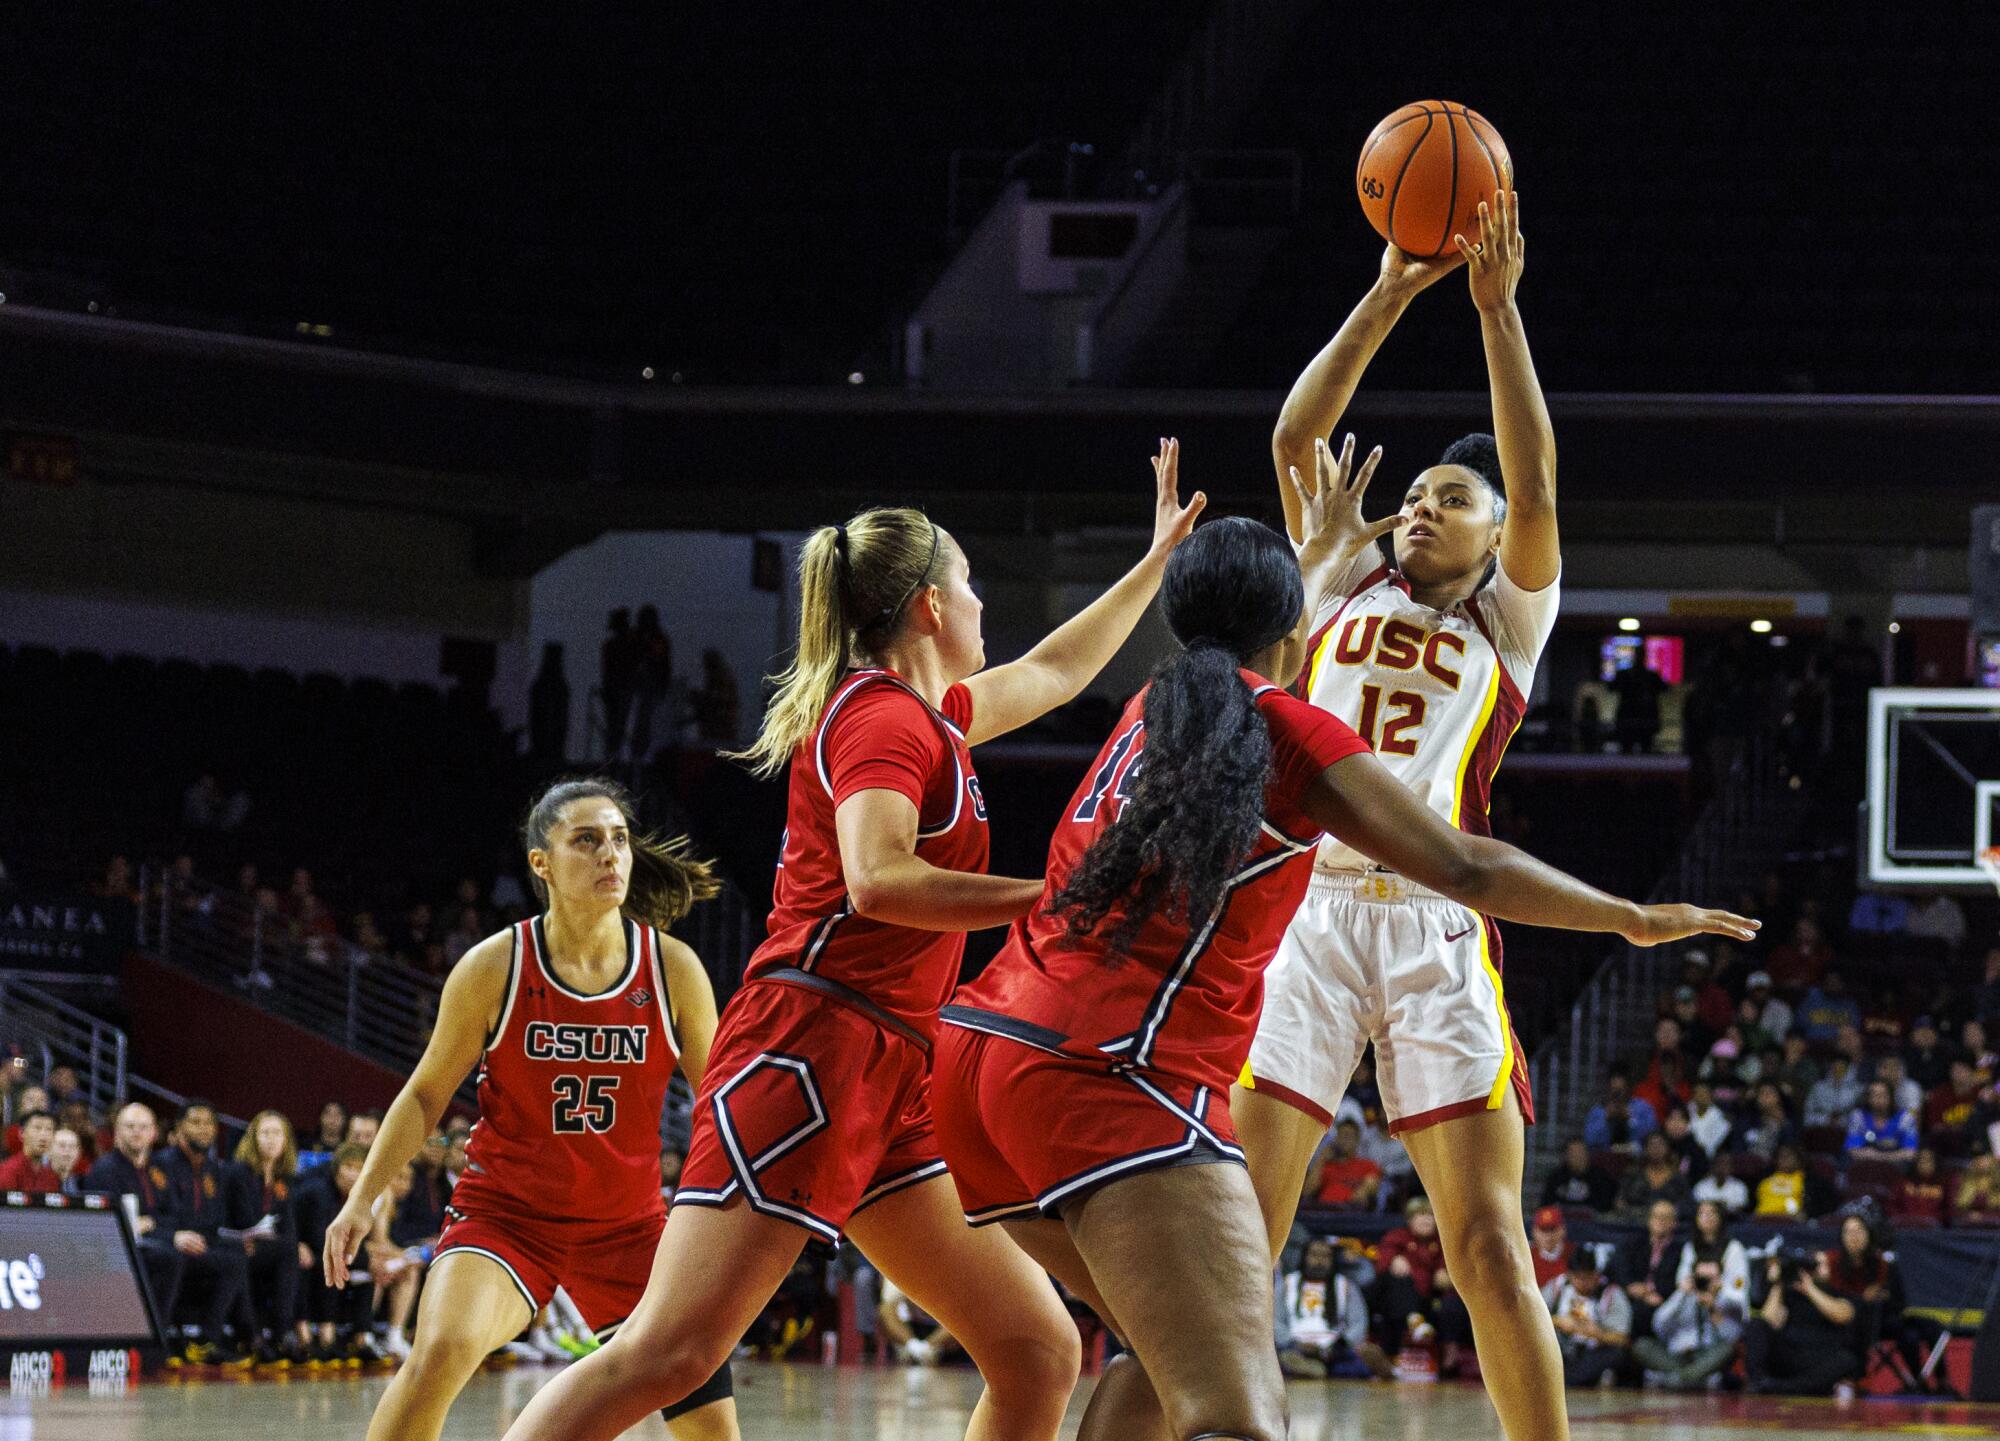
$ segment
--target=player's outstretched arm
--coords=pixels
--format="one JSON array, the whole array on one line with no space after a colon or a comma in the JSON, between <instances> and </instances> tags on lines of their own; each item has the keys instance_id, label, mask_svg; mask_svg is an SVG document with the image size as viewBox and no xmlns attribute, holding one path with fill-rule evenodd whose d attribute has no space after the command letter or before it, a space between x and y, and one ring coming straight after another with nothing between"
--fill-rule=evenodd
<instances>
[{"instance_id":1,"label":"player's outstretched arm","mask_svg":"<svg viewBox=\"0 0 2000 1441\"><path fill-rule=\"evenodd\" d=\"M1365 370L1412 298L1464 261L1458 254L1431 260L1414 259L1392 245L1384 251L1379 278L1345 320L1336 334L1301 372L1284 401L1273 434L1273 459L1289 534L1296 544L1304 539L1298 502L1287 481L1294 467L1303 475L1313 474L1313 443L1329 435L1349 404Z\"/></svg>"},{"instance_id":2,"label":"player's outstretched arm","mask_svg":"<svg viewBox=\"0 0 2000 1441\"><path fill-rule=\"evenodd\" d=\"M691 1087L698 1091L704 1077L719 1017L711 981L697 954L688 946L670 936L662 935L662 963L669 994L668 998L681 1048L680 1069Z\"/></svg>"},{"instance_id":3,"label":"player's outstretched arm","mask_svg":"<svg viewBox=\"0 0 2000 1441\"><path fill-rule=\"evenodd\" d=\"M1375 861L1480 913L1511 921L1557 928L1617 933L1637 945L1653 945L1700 933L1724 935L1745 942L1753 940L1762 923L1726 912L1678 904L1642 905L1604 893L1510 845L1459 831L1414 797L1370 752L1339 760L1315 777L1299 801L1314 822Z\"/></svg>"},{"instance_id":4,"label":"player's outstretched arm","mask_svg":"<svg viewBox=\"0 0 2000 1441\"><path fill-rule=\"evenodd\" d=\"M1492 402L1494 431L1508 504L1499 560L1509 579L1525 591L1540 591L1557 579L1560 571L1560 547L1556 513L1556 452L1552 426L1514 297L1524 266L1525 240L1520 230L1518 193L1502 190L1481 207L1477 248L1462 235L1454 238L1468 269L1468 282L1480 319Z\"/></svg>"},{"instance_id":5,"label":"player's outstretched arm","mask_svg":"<svg viewBox=\"0 0 2000 1441\"><path fill-rule=\"evenodd\" d=\"M1051 633L1019 660L979 673L965 682L974 702L968 743L976 745L1023 726L1076 697L1113 658L1156 595L1170 553L1189 535L1207 500L1199 491L1183 507L1178 495L1178 439L1166 438L1152 462L1155 478L1155 529L1152 543L1144 558L1095 601Z\"/></svg>"},{"instance_id":6,"label":"player's outstretched arm","mask_svg":"<svg viewBox=\"0 0 2000 1441\"><path fill-rule=\"evenodd\" d=\"M856 912L872 919L920 930L966 931L1007 924L1030 911L1041 894L1044 882L938 868L915 854L919 818L916 806L900 792L871 788L854 793L838 804L835 816L844 887Z\"/></svg>"},{"instance_id":7,"label":"player's outstretched arm","mask_svg":"<svg viewBox=\"0 0 2000 1441\"><path fill-rule=\"evenodd\" d=\"M513 943L511 932L503 931L472 947L453 968L443 988L434 1030L418 1065L387 1111L357 1182L326 1234L322 1263L328 1286L345 1286L350 1263L377 1226L373 1204L434 1131L456 1091L478 1059L504 1000Z\"/></svg>"},{"instance_id":8,"label":"player's outstretched arm","mask_svg":"<svg viewBox=\"0 0 2000 1441\"><path fill-rule=\"evenodd\" d=\"M1299 510L1299 526L1295 538L1304 587L1306 614L1315 618L1362 553L1409 519L1399 511L1372 525L1362 518L1362 501L1383 452L1376 446L1356 471L1353 464L1355 439L1349 432L1337 457L1325 439L1314 440L1314 479L1309 486L1299 471L1293 468L1285 479Z\"/></svg>"}]
</instances>

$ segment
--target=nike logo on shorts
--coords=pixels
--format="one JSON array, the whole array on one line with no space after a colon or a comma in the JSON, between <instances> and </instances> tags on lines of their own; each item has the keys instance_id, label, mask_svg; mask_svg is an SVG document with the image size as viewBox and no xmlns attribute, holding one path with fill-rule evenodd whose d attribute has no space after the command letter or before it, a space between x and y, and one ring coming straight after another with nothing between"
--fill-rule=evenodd
<instances>
[{"instance_id":1,"label":"nike logo on shorts","mask_svg":"<svg viewBox=\"0 0 2000 1441\"><path fill-rule=\"evenodd\" d=\"M1470 935L1478 928L1476 924L1459 932L1445 935L1444 939L1445 943L1450 944L1461 940Z\"/></svg>"}]
</instances>

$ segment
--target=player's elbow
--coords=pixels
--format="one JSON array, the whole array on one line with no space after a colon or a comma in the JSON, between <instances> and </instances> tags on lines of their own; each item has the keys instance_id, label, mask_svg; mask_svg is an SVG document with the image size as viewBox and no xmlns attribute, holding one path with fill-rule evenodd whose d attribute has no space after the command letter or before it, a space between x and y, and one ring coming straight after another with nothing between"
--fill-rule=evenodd
<instances>
[{"instance_id":1,"label":"player's elbow","mask_svg":"<svg viewBox=\"0 0 2000 1441\"><path fill-rule=\"evenodd\" d=\"M1298 466L1303 474L1307 474L1305 457L1309 455L1316 437L1309 428L1294 418L1281 413L1274 427L1271 444L1274 464L1282 477L1287 466Z\"/></svg>"},{"instance_id":2,"label":"player's elbow","mask_svg":"<svg viewBox=\"0 0 2000 1441\"><path fill-rule=\"evenodd\" d=\"M1478 844L1479 838L1454 832L1450 846L1438 857L1433 876L1425 882L1434 890L1475 910L1483 910L1498 880L1499 856L1496 848Z\"/></svg>"},{"instance_id":3,"label":"player's elbow","mask_svg":"<svg viewBox=\"0 0 2000 1441\"><path fill-rule=\"evenodd\" d=\"M884 911L893 906L895 887L891 878L878 867L869 866L848 871L845 878L848 899L854 914L865 918L885 919Z\"/></svg>"}]
</instances>

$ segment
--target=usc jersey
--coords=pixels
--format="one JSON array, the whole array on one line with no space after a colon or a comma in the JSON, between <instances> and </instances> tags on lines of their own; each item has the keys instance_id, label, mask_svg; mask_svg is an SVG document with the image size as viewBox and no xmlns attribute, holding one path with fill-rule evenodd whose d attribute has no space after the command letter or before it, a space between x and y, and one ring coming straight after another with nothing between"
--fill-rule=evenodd
<instances>
[{"instance_id":1,"label":"usc jersey","mask_svg":"<svg viewBox=\"0 0 2000 1441\"><path fill-rule=\"evenodd\" d=\"M506 999L476 1076L479 1116L467 1143L468 1168L452 1198L454 1210L583 1222L628 1222L663 1213L659 1167L661 1116L680 1050L656 932L626 919L627 964L618 982L596 995L573 991L554 974L542 918L513 926L513 950Z\"/></svg>"},{"instance_id":2,"label":"usc jersey","mask_svg":"<svg viewBox=\"0 0 2000 1441\"><path fill-rule=\"evenodd\" d=\"M1329 592L1311 639L1308 662L1293 692L1350 725L1412 794L1455 827L1487 835L1491 783L1506 747L1525 714L1536 663L1554 625L1560 600L1560 580L1536 592L1523 591L1496 565L1494 581L1463 603L1441 613L1412 600L1407 581L1370 551L1350 570L1346 584ZM1326 870L1366 870L1372 862L1331 835L1321 843L1317 865Z\"/></svg>"},{"instance_id":3,"label":"usc jersey","mask_svg":"<svg viewBox=\"0 0 2000 1441\"><path fill-rule=\"evenodd\" d=\"M1175 921L1162 909L1145 922L1126 955L1110 956L1104 938L1118 927L1123 907L1114 907L1096 934L1072 940L1065 919L1047 909L1091 844L1115 820L1146 753L1143 692L1129 702L1115 730L1074 794L1051 842L1044 897L1031 914L1013 925L1003 948L980 977L959 991L945 1017L952 1024L979 1030L998 1023L980 1014L1029 1022L1046 1047L1182 1076L1224 1092L1244 1062L1261 1005L1263 973L1305 891L1320 830L1296 804L1301 789L1328 766L1367 748L1346 724L1247 671L1241 671L1266 722L1273 752L1261 834L1228 883L1222 903L1212 915ZM1027 1040L1030 1032L1003 1027L996 1033Z\"/></svg>"}]
</instances>

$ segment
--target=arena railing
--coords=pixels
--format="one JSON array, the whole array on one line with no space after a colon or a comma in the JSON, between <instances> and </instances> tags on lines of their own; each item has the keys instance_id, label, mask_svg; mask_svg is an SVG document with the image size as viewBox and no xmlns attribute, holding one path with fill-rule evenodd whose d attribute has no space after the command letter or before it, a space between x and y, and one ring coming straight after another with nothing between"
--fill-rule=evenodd
<instances>
[{"instance_id":1,"label":"arena railing","mask_svg":"<svg viewBox=\"0 0 2000 1441\"><path fill-rule=\"evenodd\" d=\"M137 940L141 949L204 980L233 989L251 1003L401 1073L413 1070L434 1025L442 981L389 958L368 955L334 937L295 942L281 917L261 910L234 893L199 882L182 887L144 872Z\"/></svg>"},{"instance_id":2,"label":"arena railing","mask_svg":"<svg viewBox=\"0 0 2000 1441\"><path fill-rule=\"evenodd\" d=\"M1593 975L1570 1008L1569 1023L1541 1042L1528 1065L1540 1123L1531 1132L1529 1170L1531 1177L1550 1164L1595 1100L1606 1070L1636 1030L1648 1024L1655 1001L1670 974L1676 974L1688 943L1641 948L1625 943L1613 951ZM1649 904L1671 900L1705 904L1727 902L1749 842L1780 808L1783 792L1770 739L1761 735L1748 738L1732 757L1721 783L1695 822L1674 866L1661 876L1646 898Z\"/></svg>"},{"instance_id":3,"label":"arena railing","mask_svg":"<svg viewBox=\"0 0 2000 1441\"><path fill-rule=\"evenodd\" d=\"M126 1097L128 1041L124 1031L64 1001L49 992L15 978L0 976L0 1036L15 1045L28 1044L42 1061L42 1082L56 1065L73 1066L93 1111L100 1114Z\"/></svg>"},{"instance_id":4,"label":"arena railing","mask_svg":"<svg viewBox=\"0 0 2000 1441\"><path fill-rule=\"evenodd\" d=\"M394 960L365 954L332 937L321 946L295 943L281 917L257 909L235 893L199 881L178 890L150 870L142 873L137 940L141 949L212 984L227 987L251 1003L402 1074L415 1069L435 1022L443 981ZM720 1005L738 989L746 962L763 935L763 918L733 886L695 908L674 933L693 948L709 972ZM458 1094L470 1102L469 1083Z\"/></svg>"},{"instance_id":5,"label":"arena railing","mask_svg":"<svg viewBox=\"0 0 2000 1441\"><path fill-rule=\"evenodd\" d=\"M41 1059L41 1081L56 1065L68 1065L76 1071L94 1115L109 1119L128 1100L148 1100L163 1117L171 1117L187 1104L189 1097L127 1069L129 1039L123 1030L76 1008L43 989L12 978L0 977L0 1037L28 1048ZM243 1118L218 1110L218 1120L235 1135L248 1125Z\"/></svg>"}]
</instances>

